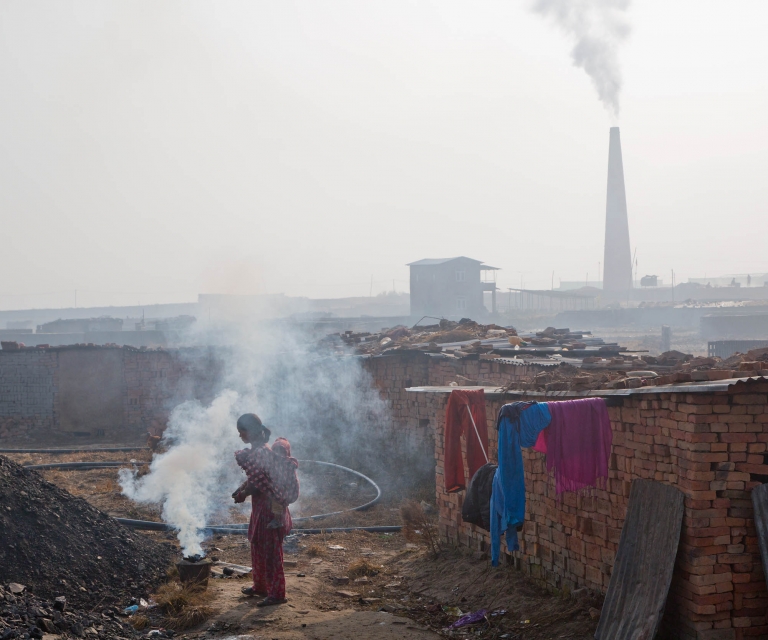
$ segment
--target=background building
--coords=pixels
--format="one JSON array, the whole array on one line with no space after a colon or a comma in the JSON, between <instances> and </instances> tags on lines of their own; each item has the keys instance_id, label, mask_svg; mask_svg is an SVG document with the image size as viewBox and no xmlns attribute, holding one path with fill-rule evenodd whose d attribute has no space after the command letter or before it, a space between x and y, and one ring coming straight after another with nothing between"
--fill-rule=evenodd
<instances>
[{"instance_id":1,"label":"background building","mask_svg":"<svg viewBox=\"0 0 768 640\"><path fill-rule=\"evenodd\" d=\"M483 293L489 291L492 295L492 312L496 312L496 291L495 272L499 269L484 264L483 262L465 257L455 257L440 259L425 259L407 264L410 268L410 310L413 317L431 316L439 318L459 319L465 317L477 319L487 315L488 311L483 302Z\"/></svg>"}]
</instances>

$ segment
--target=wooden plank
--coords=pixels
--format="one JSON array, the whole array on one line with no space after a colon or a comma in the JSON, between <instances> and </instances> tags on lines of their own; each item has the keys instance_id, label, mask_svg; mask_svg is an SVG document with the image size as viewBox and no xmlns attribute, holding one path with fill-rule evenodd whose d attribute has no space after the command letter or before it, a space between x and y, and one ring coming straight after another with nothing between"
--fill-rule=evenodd
<instances>
[{"instance_id":1,"label":"wooden plank","mask_svg":"<svg viewBox=\"0 0 768 640\"><path fill-rule=\"evenodd\" d=\"M754 519L757 532L759 545L764 572L768 584L768 484L762 484L752 489L751 493L751 497L754 510Z\"/></svg>"},{"instance_id":2,"label":"wooden plank","mask_svg":"<svg viewBox=\"0 0 768 640\"><path fill-rule=\"evenodd\" d=\"M662 617L673 573L680 536L684 511L684 494L674 487L650 480L636 479L632 484L626 519L622 530L615 563L595 636L596 640L652 640L655 636Z\"/></svg>"}]
</instances>

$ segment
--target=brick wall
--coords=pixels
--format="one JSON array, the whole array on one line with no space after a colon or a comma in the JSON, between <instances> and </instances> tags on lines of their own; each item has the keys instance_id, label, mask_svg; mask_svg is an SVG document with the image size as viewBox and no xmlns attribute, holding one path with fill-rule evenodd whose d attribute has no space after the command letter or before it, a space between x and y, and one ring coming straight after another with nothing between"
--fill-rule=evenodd
<instances>
[{"instance_id":1,"label":"brick wall","mask_svg":"<svg viewBox=\"0 0 768 640\"><path fill-rule=\"evenodd\" d=\"M670 637L707 640L738 640L755 637L768 637L766 614L768 595L757 543L749 490L768 476L765 454L768 441L768 382L748 382L723 391L692 393L640 393L610 400L621 405L608 407L614 436L608 486L589 495L566 494L556 502L554 482L545 472L543 455L524 449L527 498L527 511L520 552L506 555L507 562L522 569L544 585L566 592L581 586L606 592L625 515L632 479L647 478L674 485L685 494L685 516L674 576L663 625ZM490 545L487 532L462 522L460 512L463 494L445 494L443 487L445 405L449 390L412 392L412 408L417 418L431 418L435 425L436 488L440 513L440 532L445 541L484 550ZM520 399L559 400L539 394L507 396L488 395L487 403L491 456L496 459L495 416L502 403Z\"/></svg>"},{"instance_id":2,"label":"brick wall","mask_svg":"<svg viewBox=\"0 0 768 640\"><path fill-rule=\"evenodd\" d=\"M127 442L141 440L148 430L163 430L170 410L178 402L194 397L208 402L212 397L221 364L211 349L167 350L140 350L127 347L55 347L46 349L30 348L13 351L0 350L0 441L9 444L68 442L86 437ZM87 388L85 400L93 399L97 405L91 424L84 424L77 433L64 428L62 418L68 404L62 402L60 379L60 356L64 350L79 349L84 354L82 369L67 375L83 375L86 382L89 368L97 368L106 350L120 354L116 361L121 415L100 416L98 408L99 395L104 392L95 384ZM114 425L113 429L100 427L105 424Z\"/></svg>"},{"instance_id":3,"label":"brick wall","mask_svg":"<svg viewBox=\"0 0 768 640\"><path fill-rule=\"evenodd\" d=\"M56 355L46 350L25 350L1 352L3 356L0 360L0 440L21 439L30 433L44 431L52 428L54 424L54 395L56 387Z\"/></svg>"},{"instance_id":4,"label":"brick wall","mask_svg":"<svg viewBox=\"0 0 768 640\"><path fill-rule=\"evenodd\" d=\"M148 430L160 431L164 426L171 408L183 399L198 398L205 402L213 399L223 362L215 349L140 350L132 347L69 347L30 348L13 351L0 350L0 440L8 443L41 440L70 441L76 436L62 424L74 421L62 420L68 403L62 401L62 390L59 385L60 353L77 349L83 357L77 359L83 363L74 370L67 368L65 376L86 376L88 368L97 370L106 350L119 353L119 390L122 415L101 418L98 407L84 420L78 432L105 439L138 439ZM391 415L391 428L398 433L399 442L412 451L432 451L434 447L434 426L429 419L417 419L412 416L406 388L413 386L442 385L454 381L504 385L514 380L529 380L542 367L520 366L470 358L458 360L418 353L363 359L364 366L388 407ZM95 375L93 381L83 382L89 391L82 400L98 402L98 394L104 394Z\"/></svg>"},{"instance_id":5,"label":"brick wall","mask_svg":"<svg viewBox=\"0 0 768 640\"><path fill-rule=\"evenodd\" d=\"M454 382L503 386L514 381L528 381L545 368L540 366L517 365L470 358L458 359L433 356L421 353L407 353L388 356L371 357L363 360L364 369L370 374L372 382L388 405L391 413L393 428L409 447L416 448L431 456L435 445L435 416L418 413L418 401L406 390L413 387L442 386Z\"/></svg>"}]
</instances>

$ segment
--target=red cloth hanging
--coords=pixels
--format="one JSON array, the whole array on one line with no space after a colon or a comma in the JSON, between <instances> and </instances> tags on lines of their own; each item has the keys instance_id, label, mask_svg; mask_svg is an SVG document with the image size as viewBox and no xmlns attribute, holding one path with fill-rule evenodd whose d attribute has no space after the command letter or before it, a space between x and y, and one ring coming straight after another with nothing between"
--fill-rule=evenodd
<instances>
[{"instance_id":1,"label":"red cloth hanging","mask_svg":"<svg viewBox=\"0 0 768 640\"><path fill-rule=\"evenodd\" d=\"M467 463L470 479L487 461L488 439L484 390L462 390L458 389L451 392L446 409L444 478L446 491L450 493L466 489L467 484L462 457L460 437L464 434L467 444ZM470 418L470 410L477 429L477 434Z\"/></svg>"}]
</instances>

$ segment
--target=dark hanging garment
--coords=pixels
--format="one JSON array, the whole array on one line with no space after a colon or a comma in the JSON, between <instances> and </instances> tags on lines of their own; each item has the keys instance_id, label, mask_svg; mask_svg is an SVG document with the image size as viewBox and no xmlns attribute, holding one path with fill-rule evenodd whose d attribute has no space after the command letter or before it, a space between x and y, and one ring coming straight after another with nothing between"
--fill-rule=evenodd
<instances>
[{"instance_id":1,"label":"dark hanging garment","mask_svg":"<svg viewBox=\"0 0 768 640\"><path fill-rule=\"evenodd\" d=\"M471 479L462 508L462 520L474 524L490 532L490 505L493 481L497 465L492 463L487 463L480 468Z\"/></svg>"},{"instance_id":2,"label":"dark hanging garment","mask_svg":"<svg viewBox=\"0 0 768 640\"><path fill-rule=\"evenodd\" d=\"M519 420L521 413L533 405L538 403L531 401L519 401L517 402L509 403L502 406L498 414L496 428L499 429L503 418L507 418L512 422L516 422Z\"/></svg>"}]
</instances>

